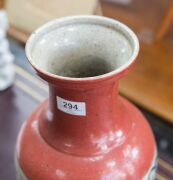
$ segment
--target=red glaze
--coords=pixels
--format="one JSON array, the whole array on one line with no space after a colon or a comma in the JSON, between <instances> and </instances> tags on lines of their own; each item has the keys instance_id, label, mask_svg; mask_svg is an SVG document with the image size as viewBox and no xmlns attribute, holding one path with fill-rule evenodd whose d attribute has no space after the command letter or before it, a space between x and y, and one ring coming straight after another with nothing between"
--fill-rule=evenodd
<instances>
[{"instance_id":1,"label":"red glaze","mask_svg":"<svg viewBox=\"0 0 173 180\"><path fill-rule=\"evenodd\" d=\"M64 82L64 84L59 84L58 80L54 84L50 84L50 93L49 104L47 100L39 106L26 122L22 129L18 142L17 151L17 156L21 168L26 176L30 180L56 180L54 179L76 180L80 179L85 180L92 179L96 180L133 179L142 179L147 172L153 160L155 151L155 142L149 125L139 111L131 104L122 98L118 96L117 81L116 74L108 79L102 78L101 82L94 79L91 83L83 81L82 83ZM86 102L86 108L87 116L78 116L70 115L58 110L56 103L56 95L72 101L81 102ZM47 75L40 74L47 80Z\"/></svg>"},{"instance_id":2,"label":"red glaze","mask_svg":"<svg viewBox=\"0 0 173 180\"><path fill-rule=\"evenodd\" d=\"M137 44L131 50L135 49L133 55L126 63L113 71L103 75L89 78L66 78L52 74L41 68L35 64L43 61L32 61L32 48L33 42L37 42L39 33L43 41L42 35L50 31L44 31L47 27L55 30L54 22L51 23L34 33L30 41L26 51L29 59L39 76L46 80L49 84L50 93L49 100L41 104L28 119L21 130L17 146L17 158L19 166L25 175L29 180L122 180L124 179L129 180L133 179L140 180L144 178L149 179L148 174L154 168L154 164L156 153L155 143L152 132L147 122L139 111L131 104L118 95L118 82L121 76L125 74L133 63L138 51L138 44L134 34L123 25L117 22L105 18L104 17L75 17L69 18L55 22L56 27L63 22L70 21L87 23L94 20L96 24L100 23L107 28L122 28L127 37L131 37L132 44ZM86 104L86 116L78 116L65 113L59 110L57 104L57 96L66 100L76 102L82 102Z\"/></svg>"}]
</instances>

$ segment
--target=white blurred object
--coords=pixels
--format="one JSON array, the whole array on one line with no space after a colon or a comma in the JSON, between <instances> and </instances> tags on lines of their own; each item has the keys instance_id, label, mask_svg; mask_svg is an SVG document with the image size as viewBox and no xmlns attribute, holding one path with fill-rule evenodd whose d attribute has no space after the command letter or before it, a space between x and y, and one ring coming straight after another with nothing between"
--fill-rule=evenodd
<instances>
[{"instance_id":1,"label":"white blurred object","mask_svg":"<svg viewBox=\"0 0 173 180\"><path fill-rule=\"evenodd\" d=\"M13 84L14 78L14 69L13 65L14 57L10 51L9 47L9 43L7 39L6 38L6 33L8 26L8 22L6 14L4 10L0 10L0 91L7 89L7 88Z\"/></svg>"}]
</instances>

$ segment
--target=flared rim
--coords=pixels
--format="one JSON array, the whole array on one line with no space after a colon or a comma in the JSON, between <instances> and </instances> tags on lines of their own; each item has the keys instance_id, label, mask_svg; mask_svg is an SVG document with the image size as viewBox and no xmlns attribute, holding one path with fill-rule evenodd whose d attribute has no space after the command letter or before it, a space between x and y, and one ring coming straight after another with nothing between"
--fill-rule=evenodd
<instances>
[{"instance_id":1,"label":"flared rim","mask_svg":"<svg viewBox=\"0 0 173 180\"><path fill-rule=\"evenodd\" d=\"M60 80L69 81L91 81L100 79L105 78L103 79L108 78L116 75L126 70L134 62L137 57L139 50L139 42L137 37L133 31L127 26L117 20L105 17L93 15L81 15L77 16L73 16L65 17L53 20L49 22L42 26L32 33L28 40L27 40L25 48L26 55L30 63L36 71L50 78L56 78ZM131 55L127 62L122 65L118 68L110 72L101 75L90 77L76 78L78 77L66 77L54 74L42 69L36 64L32 61L31 52L32 46L36 43L38 38L41 38L44 34L48 33L57 27L58 24L63 24L64 22L79 23L77 24L84 23L93 23L101 25L112 29L118 30L128 39L126 40L130 40L133 45L133 50Z\"/></svg>"}]
</instances>

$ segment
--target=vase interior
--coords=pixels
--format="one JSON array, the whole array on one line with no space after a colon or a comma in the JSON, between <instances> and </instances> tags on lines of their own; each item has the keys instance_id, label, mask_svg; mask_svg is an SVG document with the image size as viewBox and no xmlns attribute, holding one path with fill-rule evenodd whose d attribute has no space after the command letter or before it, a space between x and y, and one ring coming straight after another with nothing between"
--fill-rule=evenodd
<instances>
[{"instance_id":1,"label":"vase interior","mask_svg":"<svg viewBox=\"0 0 173 180\"><path fill-rule=\"evenodd\" d=\"M27 48L27 54L29 54L30 59L31 63L43 71L52 74L59 76L65 77L80 78L93 77L103 75L111 72L116 70L129 63L130 60L134 53L136 46L134 39L128 31L127 27L116 21L111 20L110 22L107 20L100 18L91 18L93 17L84 18L68 18L63 21L57 21L47 24L34 33Z\"/></svg>"}]
</instances>

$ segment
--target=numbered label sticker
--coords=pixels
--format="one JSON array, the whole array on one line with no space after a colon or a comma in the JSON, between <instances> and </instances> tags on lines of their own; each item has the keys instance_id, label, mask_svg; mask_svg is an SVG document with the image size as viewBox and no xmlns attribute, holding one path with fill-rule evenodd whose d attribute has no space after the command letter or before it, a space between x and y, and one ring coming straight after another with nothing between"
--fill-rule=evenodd
<instances>
[{"instance_id":1,"label":"numbered label sticker","mask_svg":"<svg viewBox=\"0 0 173 180\"><path fill-rule=\"evenodd\" d=\"M86 106L85 102L77 102L69 101L57 96L57 108L62 111L68 114L80 116L86 116Z\"/></svg>"}]
</instances>

